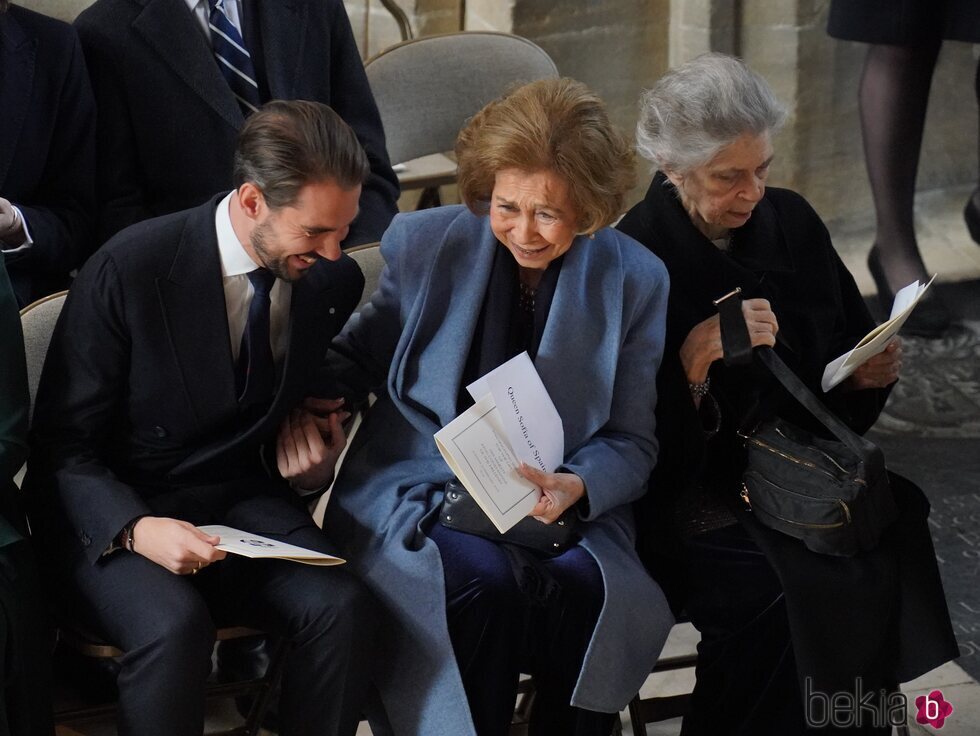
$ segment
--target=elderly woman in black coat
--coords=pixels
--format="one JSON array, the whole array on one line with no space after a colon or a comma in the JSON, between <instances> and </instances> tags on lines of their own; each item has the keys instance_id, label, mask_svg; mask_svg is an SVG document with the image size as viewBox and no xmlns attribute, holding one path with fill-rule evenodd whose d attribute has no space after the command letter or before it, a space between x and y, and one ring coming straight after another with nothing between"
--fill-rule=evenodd
<instances>
[{"instance_id":1,"label":"elderly woman in black coat","mask_svg":"<svg viewBox=\"0 0 980 736\"><path fill-rule=\"evenodd\" d=\"M929 505L916 487L895 477L892 486L901 512L874 550L851 558L812 553L799 541L761 525L739 496L746 457L737 430L774 414L816 431L815 421L759 366L725 367L715 300L739 286L752 345L770 345L835 414L860 433L872 426L900 370L901 348L897 339L826 395L818 388L825 364L853 347L874 325L853 280L835 252L824 224L802 196L765 185L774 154L771 138L786 116L766 82L735 58L709 53L672 70L642 97L638 134L639 150L658 169L645 198L627 214L618 227L654 251L666 263L671 280L665 355L658 377L657 435L662 447L648 493L638 509L639 546L648 566L701 633L692 713L685 720L682 734L798 734L809 726L854 727L862 713L831 719L826 698L835 693L874 692L880 718L864 713L863 728L887 730L888 693L897 685L957 655L925 519Z\"/></svg>"}]
</instances>

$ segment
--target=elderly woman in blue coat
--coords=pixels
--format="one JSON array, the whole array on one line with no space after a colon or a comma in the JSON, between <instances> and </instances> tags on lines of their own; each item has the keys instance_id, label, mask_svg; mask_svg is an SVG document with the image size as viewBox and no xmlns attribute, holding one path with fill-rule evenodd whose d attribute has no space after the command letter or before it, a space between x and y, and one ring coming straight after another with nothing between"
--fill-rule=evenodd
<instances>
[{"instance_id":1,"label":"elderly woman in blue coat","mask_svg":"<svg viewBox=\"0 0 980 736\"><path fill-rule=\"evenodd\" d=\"M664 598L635 556L630 505L641 493L656 456L654 425L656 371L662 354L668 281L661 261L636 243L606 226L618 215L634 178L632 148L610 124L602 102L582 84L566 79L531 83L488 105L464 128L457 142L460 192L466 204L397 216L381 242L385 265L378 291L337 340L337 349L359 366L342 372L350 389L383 384L340 472L324 525L383 603L387 617L377 680L390 731L400 736L489 736L508 733L520 672L533 673L538 690L530 733L607 736L617 715L647 677L673 621ZM555 473L521 470L543 493L531 514L546 525L570 508L580 517L580 541L558 557L536 556L529 564L556 594L533 596L521 571L498 542L442 527L437 515L450 472L432 437L471 403L464 386L526 349L563 421L565 462Z\"/></svg>"}]
</instances>

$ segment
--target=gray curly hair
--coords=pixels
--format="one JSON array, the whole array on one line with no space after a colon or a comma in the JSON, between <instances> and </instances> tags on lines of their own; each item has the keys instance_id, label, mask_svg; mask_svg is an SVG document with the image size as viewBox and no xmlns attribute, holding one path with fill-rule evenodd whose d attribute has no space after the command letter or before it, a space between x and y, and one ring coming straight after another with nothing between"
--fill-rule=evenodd
<instances>
[{"instance_id":1,"label":"gray curly hair","mask_svg":"<svg viewBox=\"0 0 980 736\"><path fill-rule=\"evenodd\" d=\"M670 70L640 97L640 116L637 126L637 147L640 155L652 162L657 169L685 174L708 162L722 149L744 134L758 135L777 132L788 115L766 81L737 58L718 53L707 53Z\"/></svg>"}]
</instances>

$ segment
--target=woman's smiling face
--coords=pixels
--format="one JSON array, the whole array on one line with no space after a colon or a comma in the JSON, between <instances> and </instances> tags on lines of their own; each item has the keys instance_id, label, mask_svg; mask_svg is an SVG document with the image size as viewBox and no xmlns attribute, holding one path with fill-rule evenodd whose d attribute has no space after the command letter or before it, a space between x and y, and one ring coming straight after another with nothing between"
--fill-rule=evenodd
<instances>
[{"instance_id":1,"label":"woman's smiling face","mask_svg":"<svg viewBox=\"0 0 980 736\"><path fill-rule=\"evenodd\" d=\"M527 172L517 169L504 169L497 173L490 203L490 224L494 235L511 253L521 267L536 270L543 270L554 260L567 252L576 237L578 217L569 196L566 181L552 171Z\"/></svg>"}]
</instances>

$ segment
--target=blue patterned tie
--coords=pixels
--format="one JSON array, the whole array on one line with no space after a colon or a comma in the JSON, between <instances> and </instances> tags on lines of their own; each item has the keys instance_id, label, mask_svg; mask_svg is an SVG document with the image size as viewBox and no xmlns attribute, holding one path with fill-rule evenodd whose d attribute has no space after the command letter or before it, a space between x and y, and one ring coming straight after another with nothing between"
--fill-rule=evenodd
<instances>
[{"instance_id":1,"label":"blue patterned tie","mask_svg":"<svg viewBox=\"0 0 980 736\"><path fill-rule=\"evenodd\" d=\"M247 273L254 290L241 343L236 371L236 381L240 405L267 405L273 397L275 390L275 367L270 338L270 294L276 278L272 272L262 267Z\"/></svg>"},{"instance_id":2,"label":"blue patterned tie","mask_svg":"<svg viewBox=\"0 0 980 736\"><path fill-rule=\"evenodd\" d=\"M209 0L210 12L209 25L213 51L220 69L246 116L258 109L261 103L254 67L250 55L245 46L242 35L226 14L224 6L226 0Z\"/></svg>"}]
</instances>

